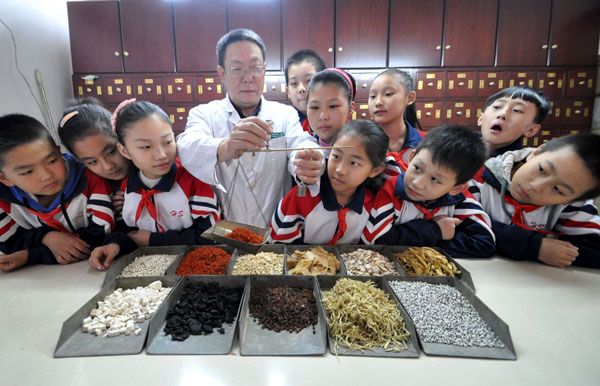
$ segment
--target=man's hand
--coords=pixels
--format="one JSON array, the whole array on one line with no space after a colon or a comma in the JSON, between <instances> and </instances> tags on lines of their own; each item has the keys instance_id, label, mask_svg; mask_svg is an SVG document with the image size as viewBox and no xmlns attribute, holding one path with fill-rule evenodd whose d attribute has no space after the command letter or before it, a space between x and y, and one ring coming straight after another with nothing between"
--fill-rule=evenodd
<instances>
[{"instance_id":1,"label":"man's hand","mask_svg":"<svg viewBox=\"0 0 600 386\"><path fill-rule=\"evenodd\" d=\"M543 238L539 251L538 260L544 263L553 266L563 268L570 266L576 259L578 255L578 248L566 241L548 238Z\"/></svg>"},{"instance_id":2,"label":"man's hand","mask_svg":"<svg viewBox=\"0 0 600 386\"><path fill-rule=\"evenodd\" d=\"M323 155L320 151L309 149L297 151L293 164L296 166L295 175L307 184L315 184L318 182L323 171Z\"/></svg>"},{"instance_id":3,"label":"man's hand","mask_svg":"<svg viewBox=\"0 0 600 386\"><path fill-rule=\"evenodd\" d=\"M218 162L225 162L230 160L239 158L245 151L252 150L258 150L266 146L266 144L270 139L270 135L272 132L272 127L262 120L256 117L249 117L241 120L234 126L232 132L229 137L220 143L217 152Z\"/></svg>"},{"instance_id":4,"label":"man's hand","mask_svg":"<svg viewBox=\"0 0 600 386\"><path fill-rule=\"evenodd\" d=\"M91 252L90 247L87 243L74 235L57 231L51 231L42 238L42 243L50 249L59 264L65 264L73 263L88 258Z\"/></svg>"}]
</instances>

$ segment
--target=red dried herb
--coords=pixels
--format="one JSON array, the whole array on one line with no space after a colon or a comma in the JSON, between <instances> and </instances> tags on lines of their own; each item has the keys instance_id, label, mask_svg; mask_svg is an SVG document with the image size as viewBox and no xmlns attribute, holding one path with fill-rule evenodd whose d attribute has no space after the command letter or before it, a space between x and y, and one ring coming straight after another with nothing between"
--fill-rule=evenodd
<instances>
[{"instance_id":1,"label":"red dried herb","mask_svg":"<svg viewBox=\"0 0 600 386\"><path fill-rule=\"evenodd\" d=\"M231 255L222 249L214 247L202 247L189 252L182 260L177 269L176 274L180 276L193 275L224 275L226 272L226 267L230 259Z\"/></svg>"},{"instance_id":2,"label":"red dried herb","mask_svg":"<svg viewBox=\"0 0 600 386\"><path fill-rule=\"evenodd\" d=\"M248 243L255 244L261 244L263 241L263 237L245 228L237 227L225 237L232 239Z\"/></svg>"}]
</instances>

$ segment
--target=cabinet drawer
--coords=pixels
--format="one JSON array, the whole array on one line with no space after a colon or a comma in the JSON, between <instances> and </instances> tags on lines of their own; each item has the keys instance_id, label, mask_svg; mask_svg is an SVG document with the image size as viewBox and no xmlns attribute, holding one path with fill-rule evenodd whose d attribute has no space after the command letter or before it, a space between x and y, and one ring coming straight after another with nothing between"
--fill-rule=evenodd
<instances>
[{"instance_id":1,"label":"cabinet drawer","mask_svg":"<svg viewBox=\"0 0 600 386\"><path fill-rule=\"evenodd\" d=\"M510 71L508 74L508 83L507 87L522 86L524 87L535 88L536 72L534 71Z\"/></svg>"},{"instance_id":2,"label":"cabinet drawer","mask_svg":"<svg viewBox=\"0 0 600 386\"><path fill-rule=\"evenodd\" d=\"M596 75L595 71L568 71L568 81L567 96L592 96L594 93L595 82L594 81Z\"/></svg>"},{"instance_id":3,"label":"cabinet drawer","mask_svg":"<svg viewBox=\"0 0 600 386\"><path fill-rule=\"evenodd\" d=\"M570 125L591 125L593 102L592 100L568 100L563 102L564 104L564 110L563 123Z\"/></svg>"},{"instance_id":4,"label":"cabinet drawer","mask_svg":"<svg viewBox=\"0 0 600 386\"><path fill-rule=\"evenodd\" d=\"M219 78L215 75L213 76L197 76L195 79L195 101L198 103L205 103L209 102L213 100L222 99L225 95Z\"/></svg>"},{"instance_id":5,"label":"cabinet drawer","mask_svg":"<svg viewBox=\"0 0 600 386\"><path fill-rule=\"evenodd\" d=\"M355 72L351 72L351 74L355 79L357 84L357 88L355 98L355 100L364 100L368 99L370 88L372 83L379 72L377 70L372 72L361 73Z\"/></svg>"},{"instance_id":6,"label":"cabinet drawer","mask_svg":"<svg viewBox=\"0 0 600 386\"><path fill-rule=\"evenodd\" d=\"M542 92L549 97L561 97L563 96L565 72L563 71L539 71L538 76L538 82L537 89Z\"/></svg>"},{"instance_id":7,"label":"cabinet drawer","mask_svg":"<svg viewBox=\"0 0 600 386\"><path fill-rule=\"evenodd\" d=\"M168 106L166 109L166 111L169 116L175 136L184 131L187 121L188 114L190 109L194 107L191 103L190 105Z\"/></svg>"},{"instance_id":8,"label":"cabinet drawer","mask_svg":"<svg viewBox=\"0 0 600 386\"><path fill-rule=\"evenodd\" d=\"M469 72L447 72L447 86L446 97L471 97L475 95L475 71Z\"/></svg>"},{"instance_id":9,"label":"cabinet drawer","mask_svg":"<svg viewBox=\"0 0 600 386\"><path fill-rule=\"evenodd\" d=\"M134 97L133 83L133 79L130 77L109 77L101 79L103 83L105 87L105 95L104 99L108 103L119 103L124 100L129 99Z\"/></svg>"},{"instance_id":10,"label":"cabinet drawer","mask_svg":"<svg viewBox=\"0 0 600 386\"><path fill-rule=\"evenodd\" d=\"M443 81L444 73L440 71L441 72L418 72L416 76L417 82L416 92L417 94L417 98L439 98L443 97L444 88Z\"/></svg>"},{"instance_id":11,"label":"cabinet drawer","mask_svg":"<svg viewBox=\"0 0 600 386\"><path fill-rule=\"evenodd\" d=\"M193 76L170 76L165 78L166 94L166 102L187 103L193 103L194 99L193 90Z\"/></svg>"},{"instance_id":12,"label":"cabinet drawer","mask_svg":"<svg viewBox=\"0 0 600 386\"><path fill-rule=\"evenodd\" d=\"M478 73L478 82L477 97L488 97L501 90L505 88L507 83L507 72L492 72L482 71Z\"/></svg>"},{"instance_id":13,"label":"cabinet drawer","mask_svg":"<svg viewBox=\"0 0 600 386\"><path fill-rule=\"evenodd\" d=\"M370 120L371 118L370 114L369 113L368 104L367 100L363 100L361 101L356 101L355 106L355 110L352 116L352 119L363 119Z\"/></svg>"},{"instance_id":14,"label":"cabinet drawer","mask_svg":"<svg viewBox=\"0 0 600 386\"><path fill-rule=\"evenodd\" d=\"M73 79L73 83L74 95L77 98L94 97L104 102L107 102L105 98L105 91L103 87L102 83L100 79L90 80L83 80L80 76L74 75L72 79Z\"/></svg>"},{"instance_id":15,"label":"cabinet drawer","mask_svg":"<svg viewBox=\"0 0 600 386\"><path fill-rule=\"evenodd\" d=\"M423 127L430 127L428 128L439 126L443 123L442 110L443 106L443 102L415 102L417 117Z\"/></svg>"},{"instance_id":16,"label":"cabinet drawer","mask_svg":"<svg viewBox=\"0 0 600 386\"><path fill-rule=\"evenodd\" d=\"M472 102L457 101L457 102L451 101L453 102L445 102L444 107L444 118L443 123L457 125L461 125L465 126L472 127L476 126L477 117L476 116L476 112L474 108L475 104Z\"/></svg>"},{"instance_id":17,"label":"cabinet drawer","mask_svg":"<svg viewBox=\"0 0 600 386\"><path fill-rule=\"evenodd\" d=\"M268 100L283 101L287 100L287 93L285 79L284 75L268 74L265 77L265 81L264 85L263 92L264 97Z\"/></svg>"},{"instance_id":18,"label":"cabinet drawer","mask_svg":"<svg viewBox=\"0 0 600 386\"><path fill-rule=\"evenodd\" d=\"M154 77L140 77L134 78L135 87L134 88L134 93L135 97L139 100L145 100L154 103L162 103L164 100L164 81L162 77Z\"/></svg>"}]
</instances>

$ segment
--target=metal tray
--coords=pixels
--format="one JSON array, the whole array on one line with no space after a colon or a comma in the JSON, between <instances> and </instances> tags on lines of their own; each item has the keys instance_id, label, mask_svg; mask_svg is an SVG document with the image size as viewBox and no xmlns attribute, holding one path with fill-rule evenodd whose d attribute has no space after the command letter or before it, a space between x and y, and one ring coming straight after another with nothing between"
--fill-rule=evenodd
<instances>
[{"instance_id":1,"label":"metal tray","mask_svg":"<svg viewBox=\"0 0 600 386\"><path fill-rule=\"evenodd\" d=\"M344 276L347 274L345 266L343 261L340 256L337 246L333 245L288 245L285 250L284 269L284 274L288 275L287 261L288 257L292 255L296 251L306 251L318 246L322 247L326 252L333 253L340 263L340 267L338 271L335 275L330 275L333 276L340 275ZM294 274L289 276L295 276Z\"/></svg>"},{"instance_id":2,"label":"metal tray","mask_svg":"<svg viewBox=\"0 0 600 386\"><path fill-rule=\"evenodd\" d=\"M470 289L474 292L476 291L470 272L467 270L453 258L444 250L438 247L432 247L436 250L444 255L448 261L454 263L457 268L461 273L455 277L461 281ZM393 256L395 253L399 253L409 249L411 246L388 246L385 250L385 254L393 257L397 261L399 265L403 268L402 264L398 260L397 258ZM416 276L414 275L406 275L409 276Z\"/></svg>"},{"instance_id":3,"label":"metal tray","mask_svg":"<svg viewBox=\"0 0 600 386\"><path fill-rule=\"evenodd\" d=\"M326 351L327 343L326 319L321 306L315 277L311 276L270 276L249 276L249 282L244 295L243 306L239 321L240 355L275 355L279 356L304 355L323 355ZM276 287L284 285L301 288L312 288L317 303L318 321L314 328L308 327L297 333L291 333L287 331L277 332L262 328L249 313L249 299L252 287Z\"/></svg>"},{"instance_id":4,"label":"metal tray","mask_svg":"<svg viewBox=\"0 0 600 386\"><path fill-rule=\"evenodd\" d=\"M455 287L464 296L468 299L482 318L491 328L496 334L505 346L504 348L476 347L465 347L445 344L424 342L419 335L419 341L424 352L430 355L499 359L516 360L516 354L510 333L508 325L501 319L486 305L476 296L473 290L469 288L461 281L451 277L427 276L404 276L392 277L388 276L384 279L387 283L390 281L419 281L434 284L444 284ZM402 304L399 298L390 287L391 291Z\"/></svg>"},{"instance_id":5,"label":"metal tray","mask_svg":"<svg viewBox=\"0 0 600 386\"><path fill-rule=\"evenodd\" d=\"M371 250L379 253L387 257L389 261L393 263L397 274L395 275L404 275L405 273L404 269L397 259L392 254L387 251L388 246L384 245L337 245L340 257L345 266L345 262L342 254L353 252L359 249ZM347 276L351 276L348 271L347 267L345 267ZM375 275L370 277L376 277Z\"/></svg>"},{"instance_id":6,"label":"metal tray","mask_svg":"<svg viewBox=\"0 0 600 386\"><path fill-rule=\"evenodd\" d=\"M160 310L151 321L148 334L148 343L146 349L147 354L169 354L192 355L198 354L205 355L224 355L230 353L235 337L242 303L243 295L240 301L237 315L233 324L222 324L226 334L221 334L216 331L208 335L191 335L184 341L173 341L170 335L166 335L164 331L168 311L176 305L188 284L196 282L202 282L206 283L215 282L220 286L229 288L240 287L246 288L246 282L247 280L245 276L226 276L206 275L204 276L185 276L180 281Z\"/></svg>"},{"instance_id":7,"label":"metal tray","mask_svg":"<svg viewBox=\"0 0 600 386\"><path fill-rule=\"evenodd\" d=\"M338 346L338 351L336 354L335 345L335 341L333 340L329 331L329 326L327 327L328 331L329 349L332 354L336 355L353 356L376 357L418 358L420 354L417 336L412 320L407 314L394 295L393 291L385 282L382 277L352 276L351 279L363 282L369 281L373 282L375 286L388 294L391 300L397 303L397 306L404 320L405 326L410 335L407 350L400 352L394 352L386 351L381 347L377 347L372 350L351 350L344 346ZM318 280L320 295L325 291L331 290L341 277L320 275ZM323 313L326 315L326 310L321 300L319 304L322 308Z\"/></svg>"},{"instance_id":8,"label":"metal tray","mask_svg":"<svg viewBox=\"0 0 600 386\"><path fill-rule=\"evenodd\" d=\"M218 222L203 232L201 236L214 241L218 243L223 244L255 254L260 250L266 242L270 233L270 228L266 227L260 227L236 222L223 220ZM263 237L263 242L260 244L253 244L231 239L225 236L233 231L235 227L239 227L247 229Z\"/></svg>"},{"instance_id":9,"label":"metal tray","mask_svg":"<svg viewBox=\"0 0 600 386\"><path fill-rule=\"evenodd\" d=\"M176 275L177 268L185 256L189 253L197 249L204 247L214 247L219 248L224 250L231 255L230 260L227 265L225 274L227 274L227 268L230 262L233 257L235 250L234 248L228 245L224 245L189 245L185 248L183 252L179 258L175 260L174 264L171 266L167 272L169 274ZM209 276L221 276L219 275L206 275ZM197 276L202 276L201 274Z\"/></svg>"},{"instance_id":10,"label":"metal tray","mask_svg":"<svg viewBox=\"0 0 600 386\"><path fill-rule=\"evenodd\" d=\"M136 257L140 256L157 254L178 255L172 263L163 274L168 275L175 274L174 270L170 272L173 266L176 268L178 263L177 262L186 247L183 245L181 246L169 246L147 247L141 247L130 253L120 257L114 260L106 271L104 280L101 287L103 287L118 276L120 275L124 268L134 261Z\"/></svg>"},{"instance_id":11,"label":"metal tray","mask_svg":"<svg viewBox=\"0 0 600 386\"><path fill-rule=\"evenodd\" d=\"M282 254L284 258L283 264L283 268L281 272L277 273L279 275L284 274L285 268L285 245L279 244L274 245L270 244L268 245L264 245L260 252L271 252L275 253ZM233 275L233 269L235 265L239 258L250 253L237 249L236 249L233 254L227 266L226 275Z\"/></svg>"},{"instance_id":12,"label":"metal tray","mask_svg":"<svg viewBox=\"0 0 600 386\"><path fill-rule=\"evenodd\" d=\"M89 316L92 309L97 308L97 303L118 288L128 289L147 285L157 280L161 281L165 287L174 287L180 278L175 276L164 276L162 277L147 277L117 278L101 289L99 293L91 299L64 322L54 355L55 358L70 357L137 354L141 352L144 346L148 329L151 319L137 325L142 329L139 335L132 334L128 336L122 335L110 338L82 332L82 320ZM170 292L156 312L158 313L171 294Z\"/></svg>"}]
</instances>

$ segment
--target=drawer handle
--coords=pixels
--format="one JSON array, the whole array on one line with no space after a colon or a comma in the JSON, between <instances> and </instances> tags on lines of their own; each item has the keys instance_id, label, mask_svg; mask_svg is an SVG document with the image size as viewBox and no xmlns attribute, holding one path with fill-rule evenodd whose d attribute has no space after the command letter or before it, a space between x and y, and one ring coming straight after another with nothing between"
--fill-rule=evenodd
<instances>
[{"instance_id":1,"label":"drawer handle","mask_svg":"<svg viewBox=\"0 0 600 386\"><path fill-rule=\"evenodd\" d=\"M456 112L457 117L458 116L462 116L463 115L462 111L457 111L459 112Z\"/></svg>"},{"instance_id":2,"label":"drawer handle","mask_svg":"<svg viewBox=\"0 0 600 386\"><path fill-rule=\"evenodd\" d=\"M465 83L461 81L461 82L458 83L458 86L462 87L466 84Z\"/></svg>"},{"instance_id":3,"label":"drawer handle","mask_svg":"<svg viewBox=\"0 0 600 386\"><path fill-rule=\"evenodd\" d=\"M92 93L92 89L90 88L86 88L86 92L90 93L91 91Z\"/></svg>"},{"instance_id":4,"label":"drawer handle","mask_svg":"<svg viewBox=\"0 0 600 386\"><path fill-rule=\"evenodd\" d=\"M430 82L428 83L427 84L428 87L433 87L434 85L434 83L432 82Z\"/></svg>"},{"instance_id":5,"label":"drawer handle","mask_svg":"<svg viewBox=\"0 0 600 386\"><path fill-rule=\"evenodd\" d=\"M546 50L548 49L548 44L545 44L541 46L541 49Z\"/></svg>"},{"instance_id":6,"label":"drawer handle","mask_svg":"<svg viewBox=\"0 0 600 386\"><path fill-rule=\"evenodd\" d=\"M116 87L116 91L120 93L122 90L120 87Z\"/></svg>"},{"instance_id":7,"label":"drawer handle","mask_svg":"<svg viewBox=\"0 0 600 386\"><path fill-rule=\"evenodd\" d=\"M519 84L521 86L525 85L525 81L520 81Z\"/></svg>"},{"instance_id":8,"label":"drawer handle","mask_svg":"<svg viewBox=\"0 0 600 386\"><path fill-rule=\"evenodd\" d=\"M579 80L578 85L585 85L585 81L580 81Z\"/></svg>"},{"instance_id":9,"label":"drawer handle","mask_svg":"<svg viewBox=\"0 0 600 386\"><path fill-rule=\"evenodd\" d=\"M329 47L331 48L328 48L328 52L331 53L333 52L333 48Z\"/></svg>"},{"instance_id":10,"label":"drawer handle","mask_svg":"<svg viewBox=\"0 0 600 386\"><path fill-rule=\"evenodd\" d=\"M126 57L128 57L130 55L128 51L124 51L123 55Z\"/></svg>"},{"instance_id":11,"label":"drawer handle","mask_svg":"<svg viewBox=\"0 0 600 386\"><path fill-rule=\"evenodd\" d=\"M151 92L152 90L152 88L148 87L146 89L147 92Z\"/></svg>"},{"instance_id":12,"label":"drawer handle","mask_svg":"<svg viewBox=\"0 0 600 386\"><path fill-rule=\"evenodd\" d=\"M429 117L433 114L430 112L426 112L425 116L426 115L428 117Z\"/></svg>"},{"instance_id":13,"label":"drawer handle","mask_svg":"<svg viewBox=\"0 0 600 386\"><path fill-rule=\"evenodd\" d=\"M435 47L435 50L440 51L442 47L443 46L439 45Z\"/></svg>"},{"instance_id":14,"label":"drawer handle","mask_svg":"<svg viewBox=\"0 0 600 386\"><path fill-rule=\"evenodd\" d=\"M180 120L180 121L184 119L181 115L180 117L179 115L178 120Z\"/></svg>"},{"instance_id":15,"label":"drawer handle","mask_svg":"<svg viewBox=\"0 0 600 386\"><path fill-rule=\"evenodd\" d=\"M443 48L446 50L450 50L451 49L451 45L447 45Z\"/></svg>"},{"instance_id":16,"label":"drawer handle","mask_svg":"<svg viewBox=\"0 0 600 386\"><path fill-rule=\"evenodd\" d=\"M550 86L552 86L556 83L553 81L549 81L548 84Z\"/></svg>"},{"instance_id":17,"label":"drawer handle","mask_svg":"<svg viewBox=\"0 0 600 386\"><path fill-rule=\"evenodd\" d=\"M178 86L177 88L176 86L176 90L178 91L182 91L182 88Z\"/></svg>"},{"instance_id":18,"label":"drawer handle","mask_svg":"<svg viewBox=\"0 0 600 386\"><path fill-rule=\"evenodd\" d=\"M120 56L120 52L116 51L114 51L114 56L119 57Z\"/></svg>"},{"instance_id":19,"label":"drawer handle","mask_svg":"<svg viewBox=\"0 0 600 386\"><path fill-rule=\"evenodd\" d=\"M551 49L555 50L556 48L557 50L558 46L557 44L553 44L551 47Z\"/></svg>"},{"instance_id":20,"label":"drawer handle","mask_svg":"<svg viewBox=\"0 0 600 386\"><path fill-rule=\"evenodd\" d=\"M208 86L207 89L208 91L212 91L212 87L210 86Z\"/></svg>"},{"instance_id":21,"label":"drawer handle","mask_svg":"<svg viewBox=\"0 0 600 386\"><path fill-rule=\"evenodd\" d=\"M362 118L366 118L367 114L366 113L362 113L361 116Z\"/></svg>"},{"instance_id":22,"label":"drawer handle","mask_svg":"<svg viewBox=\"0 0 600 386\"><path fill-rule=\"evenodd\" d=\"M492 81L488 83L490 87L491 85L491 87L495 86L495 82L493 81Z\"/></svg>"},{"instance_id":23,"label":"drawer handle","mask_svg":"<svg viewBox=\"0 0 600 386\"><path fill-rule=\"evenodd\" d=\"M574 113L578 115L579 113L580 115L582 111L578 109L574 110Z\"/></svg>"},{"instance_id":24,"label":"drawer handle","mask_svg":"<svg viewBox=\"0 0 600 386\"><path fill-rule=\"evenodd\" d=\"M342 52L343 51L343 47L339 46L341 47L338 47L338 52Z\"/></svg>"},{"instance_id":25,"label":"drawer handle","mask_svg":"<svg viewBox=\"0 0 600 386\"><path fill-rule=\"evenodd\" d=\"M363 89L366 89L367 87L367 83L363 83L362 86Z\"/></svg>"}]
</instances>

